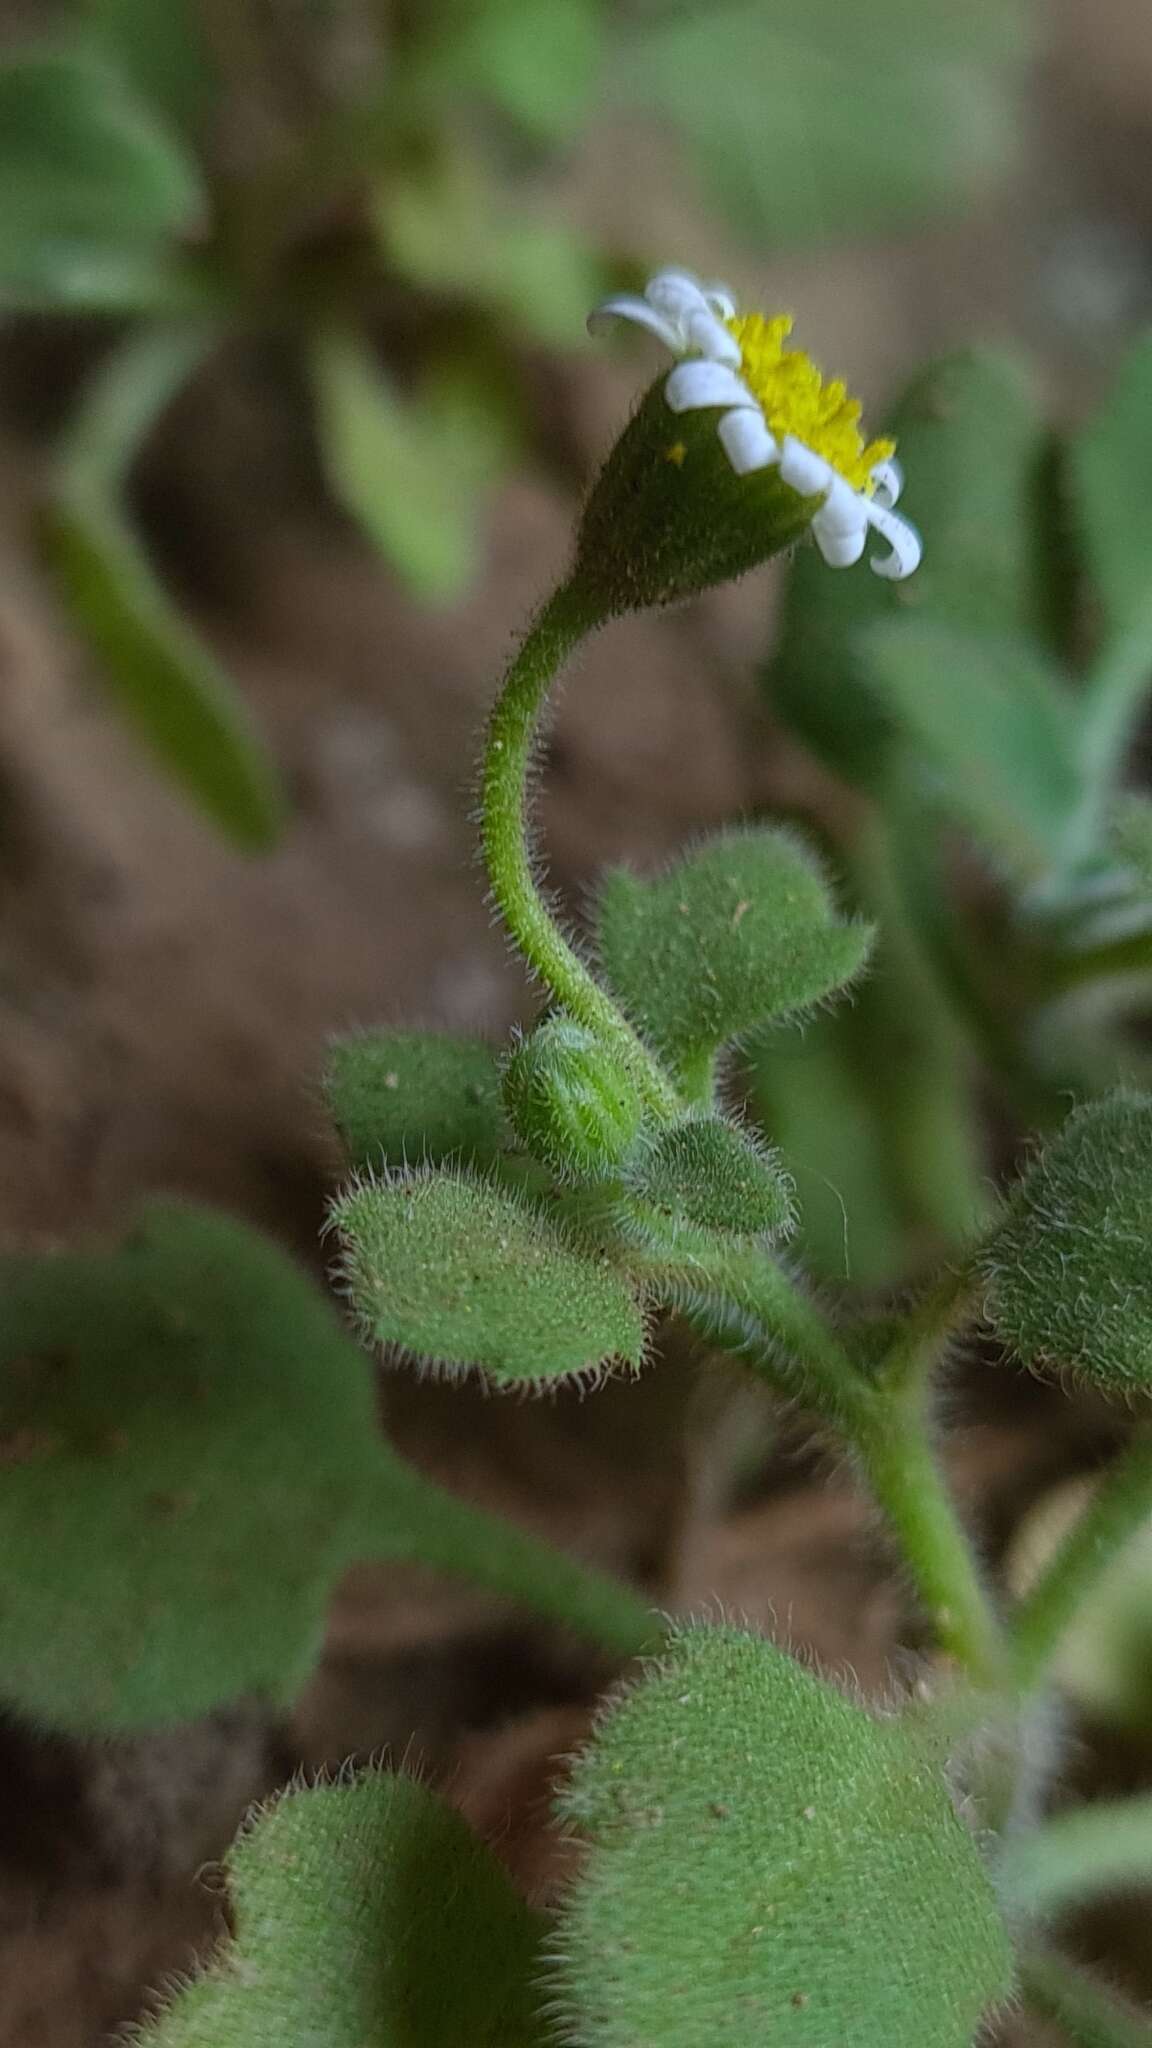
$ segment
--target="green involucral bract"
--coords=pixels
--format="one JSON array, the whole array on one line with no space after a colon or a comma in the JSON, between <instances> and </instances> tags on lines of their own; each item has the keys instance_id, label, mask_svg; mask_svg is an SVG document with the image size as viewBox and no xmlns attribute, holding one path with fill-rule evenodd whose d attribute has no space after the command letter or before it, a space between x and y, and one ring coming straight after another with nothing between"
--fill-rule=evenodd
<instances>
[{"instance_id":1,"label":"green involucral bract","mask_svg":"<svg viewBox=\"0 0 1152 2048\"><path fill-rule=\"evenodd\" d=\"M590 1031L559 1015L546 1019L512 1054L502 1076L504 1101L515 1135L529 1152L561 1177L601 1177L618 1168L636 1139L642 1119L642 1105L634 1079L621 1060Z\"/></svg>"},{"instance_id":2,"label":"green involucral bract","mask_svg":"<svg viewBox=\"0 0 1152 2048\"><path fill-rule=\"evenodd\" d=\"M667 604L740 576L801 539L822 499L801 496L783 482L775 465L738 477L716 433L717 413L711 409L674 415L666 403L663 377L648 390L608 458L590 494L578 532L573 583L593 616L606 619L629 611Z\"/></svg>"},{"instance_id":3,"label":"green involucral bract","mask_svg":"<svg viewBox=\"0 0 1152 2048\"><path fill-rule=\"evenodd\" d=\"M698 1116L653 1132L629 1162L625 1178L631 1193L656 1212L674 1234L681 1227L748 1237L785 1235L793 1226L792 1184L777 1156L751 1136L718 1118Z\"/></svg>"},{"instance_id":4,"label":"green involucral bract","mask_svg":"<svg viewBox=\"0 0 1152 2048\"><path fill-rule=\"evenodd\" d=\"M513 1889L490 1853L442 1800L413 1779L374 1772L351 1781L288 1793L253 1822L226 1861L233 1931L210 1968L177 1991L170 2007L144 2027L142 2048L318 2048L429 2048L467 2043L469 2048L544 2048L536 1986L542 1925Z\"/></svg>"},{"instance_id":5,"label":"green involucral bract","mask_svg":"<svg viewBox=\"0 0 1152 2048\"><path fill-rule=\"evenodd\" d=\"M989 1315L1002 1339L1036 1370L1065 1371L1107 1393L1152 1392L1152 1096L1121 1092L1077 1110L1034 1160L1009 1196L1006 1218L982 1255Z\"/></svg>"},{"instance_id":6,"label":"green involucral bract","mask_svg":"<svg viewBox=\"0 0 1152 2048\"><path fill-rule=\"evenodd\" d=\"M817 858L784 830L733 829L710 839L654 880L643 880L623 871L610 872L602 887L598 915L598 944L605 976L636 1026L673 1065L689 1070L718 1047L772 1019L807 1010L848 983L865 964L872 930L862 922L840 920Z\"/></svg>"},{"instance_id":7,"label":"green involucral bract","mask_svg":"<svg viewBox=\"0 0 1152 2048\"><path fill-rule=\"evenodd\" d=\"M10 1703L43 1725L89 1731L143 1726L189 1717L253 1691L284 1701L299 1688L318 1649L327 1595L356 1548L352 1523L367 1489L379 1490L383 1518L389 1478L379 1454L371 1369L311 1282L254 1232L210 1211L157 1206L117 1250L10 1259L0 1275L0 1427L4 1448L0 1511L0 1689Z\"/></svg>"},{"instance_id":8,"label":"green involucral bract","mask_svg":"<svg viewBox=\"0 0 1152 2048\"><path fill-rule=\"evenodd\" d=\"M1009 1994L1013 1972L1008 1937L974 1841L955 1811L936 1742L919 1719L876 1720L774 1645L731 1627L678 1631L667 1658L610 1709L563 1795L562 1814L591 1844L553 1940L552 1985L569 2039L585 2048L699 2048L704 2041L753 2048L778 2040L806 2048L969 2048L982 2017Z\"/></svg>"},{"instance_id":9,"label":"green involucral bract","mask_svg":"<svg viewBox=\"0 0 1152 2048\"><path fill-rule=\"evenodd\" d=\"M480 1040L410 1032L372 1031L337 1040L330 1049L324 1084L327 1103L353 1168L370 1170L421 1163L442 1164L451 1159L483 1168L495 1163L506 1137L497 1060L492 1048Z\"/></svg>"},{"instance_id":10,"label":"green involucral bract","mask_svg":"<svg viewBox=\"0 0 1152 2048\"><path fill-rule=\"evenodd\" d=\"M479 1178L426 1171L356 1184L334 1206L334 1220L345 1245L342 1268L349 1295L366 1330L378 1341L400 1345L442 1369L479 1367L501 1384L542 1381L591 1370L614 1358L637 1367L644 1349L644 1312L626 1275L593 1248L576 1241L537 1204Z\"/></svg>"}]
</instances>

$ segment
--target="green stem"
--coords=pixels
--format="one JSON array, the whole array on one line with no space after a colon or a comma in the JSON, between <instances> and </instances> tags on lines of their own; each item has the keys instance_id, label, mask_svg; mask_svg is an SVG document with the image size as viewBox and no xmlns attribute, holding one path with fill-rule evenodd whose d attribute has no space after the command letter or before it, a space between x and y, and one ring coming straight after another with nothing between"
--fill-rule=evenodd
<instances>
[{"instance_id":1,"label":"green stem","mask_svg":"<svg viewBox=\"0 0 1152 2048\"><path fill-rule=\"evenodd\" d=\"M756 1371L804 1398L836 1424L855 1451L863 1476L898 1540L906 1564L942 1648L978 1683L994 1685L1003 1680L1006 1656L999 1623L932 1450L924 1385L928 1333L923 1327L913 1348L918 1372L909 1385L897 1372L893 1384L859 1366L829 1321L773 1260L760 1252L740 1251L677 1262L654 1258L638 1269L715 1339L736 1349ZM933 1296L935 1322L934 1355L962 1292L956 1284L943 1302ZM902 1356L900 1339L893 1352Z\"/></svg>"},{"instance_id":2,"label":"green stem","mask_svg":"<svg viewBox=\"0 0 1152 2048\"><path fill-rule=\"evenodd\" d=\"M532 625L511 665L489 723L483 775L482 815L483 847L493 895L510 933L530 966L574 1018L595 1033L629 1065L649 1107L664 1119L680 1107L674 1089L640 1039L571 946L550 912L534 875L527 825L528 786L533 746L548 692L557 672L580 638L600 623L585 595L569 583L558 590Z\"/></svg>"},{"instance_id":3,"label":"green stem","mask_svg":"<svg viewBox=\"0 0 1152 2048\"><path fill-rule=\"evenodd\" d=\"M1099 1893L1152 1884L1152 1794L1140 1797L1097 1801L1061 1815L1008 1841L997 1871L997 1889L1009 1910L1035 1916L1050 1915Z\"/></svg>"},{"instance_id":4,"label":"green stem","mask_svg":"<svg viewBox=\"0 0 1152 2048\"><path fill-rule=\"evenodd\" d=\"M946 1268L938 1281L913 1308L898 1336L889 1347L880 1367L879 1381L892 1392L907 1391L924 1384L937 1362L944 1341L963 1319L971 1304L975 1286L969 1264Z\"/></svg>"},{"instance_id":5,"label":"green stem","mask_svg":"<svg viewBox=\"0 0 1152 2048\"><path fill-rule=\"evenodd\" d=\"M390 1455L378 1492L366 1499L356 1532L356 1558L382 1558L431 1567L521 1604L621 1657L653 1653L662 1648L665 1632L660 1620L627 1586L493 1514L456 1497Z\"/></svg>"},{"instance_id":6,"label":"green stem","mask_svg":"<svg viewBox=\"0 0 1152 2048\"><path fill-rule=\"evenodd\" d=\"M1147 1523L1152 1512L1152 1430L1139 1432L1100 1484L1094 1496L1016 1612L1012 1628L1018 1680L1024 1688L1036 1687L1043 1679L1071 1620L1127 1542Z\"/></svg>"},{"instance_id":7,"label":"green stem","mask_svg":"<svg viewBox=\"0 0 1152 2048\"><path fill-rule=\"evenodd\" d=\"M1020 1984L1027 1999L1037 2013L1057 2023L1077 2048L1152 2048L1152 2020L1083 1970L1050 1950L1027 1950L1019 1959Z\"/></svg>"}]
</instances>

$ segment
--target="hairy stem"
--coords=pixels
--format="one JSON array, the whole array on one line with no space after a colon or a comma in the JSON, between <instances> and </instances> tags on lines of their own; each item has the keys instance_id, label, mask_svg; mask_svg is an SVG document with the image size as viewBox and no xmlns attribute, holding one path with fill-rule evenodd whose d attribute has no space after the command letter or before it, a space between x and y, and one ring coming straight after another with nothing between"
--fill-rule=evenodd
<instances>
[{"instance_id":1,"label":"hairy stem","mask_svg":"<svg viewBox=\"0 0 1152 2048\"><path fill-rule=\"evenodd\" d=\"M1127 1542L1138 1533L1152 1515L1152 1430L1141 1430L1099 1485L1095 1494L1017 1610L1012 1627L1019 1684L1029 1689L1041 1683L1072 1618Z\"/></svg>"},{"instance_id":2,"label":"hairy stem","mask_svg":"<svg viewBox=\"0 0 1152 2048\"><path fill-rule=\"evenodd\" d=\"M558 589L531 627L511 665L489 723L483 773L482 817L483 849L494 898L509 931L529 965L571 1015L621 1056L633 1073L649 1108L665 1118L679 1107L672 1084L566 938L549 909L534 874L527 820L528 787L533 747L550 686L578 640L598 623L582 593L570 584Z\"/></svg>"},{"instance_id":3,"label":"hairy stem","mask_svg":"<svg viewBox=\"0 0 1152 2048\"><path fill-rule=\"evenodd\" d=\"M1090 1975L1051 1950L1028 1950L1018 1959L1021 1989L1038 2014L1055 2021L1077 2048L1152 2048L1152 2020Z\"/></svg>"}]
</instances>

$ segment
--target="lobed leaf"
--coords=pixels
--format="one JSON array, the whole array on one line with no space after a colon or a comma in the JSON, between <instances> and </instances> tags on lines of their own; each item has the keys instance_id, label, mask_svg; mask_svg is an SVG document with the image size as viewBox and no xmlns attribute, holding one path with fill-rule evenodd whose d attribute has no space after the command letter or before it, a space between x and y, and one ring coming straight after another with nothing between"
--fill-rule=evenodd
<instances>
[{"instance_id":1,"label":"lobed leaf","mask_svg":"<svg viewBox=\"0 0 1152 2048\"><path fill-rule=\"evenodd\" d=\"M477 1177L428 1171L357 1183L335 1203L333 1217L344 1244L342 1273L358 1316L376 1341L397 1344L443 1368L479 1367L502 1384L544 1381L591 1370L610 1358L638 1366L644 1349L644 1314L626 1275L595 1250L578 1243L529 1200Z\"/></svg>"},{"instance_id":2,"label":"lobed leaf","mask_svg":"<svg viewBox=\"0 0 1152 2048\"><path fill-rule=\"evenodd\" d=\"M169 2008L143 2026L143 2048L312 2048L422 2048L542 2048L545 2037L533 1989L542 1927L488 1851L444 1801L413 1779L375 1772L344 1782L289 1792L256 1818L232 1849L227 1862L233 1933L207 1970L177 1991Z\"/></svg>"},{"instance_id":3,"label":"lobed leaf","mask_svg":"<svg viewBox=\"0 0 1152 2048\"><path fill-rule=\"evenodd\" d=\"M352 1166L359 1170L421 1162L439 1166L452 1159L483 1168L495 1163L506 1137L497 1058L492 1048L480 1040L419 1033L372 1031L337 1040L330 1049L324 1084L327 1101Z\"/></svg>"},{"instance_id":4,"label":"lobed leaf","mask_svg":"<svg viewBox=\"0 0 1152 2048\"><path fill-rule=\"evenodd\" d=\"M1037 1371L1065 1371L1109 1394L1152 1391L1152 1097L1123 1091L1078 1109L1037 1156L1009 1194L1006 1217L983 1253L988 1313L1002 1339Z\"/></svg>"},{"instance_id":5,"label":"lobed leaf","mask_svg":"<svg viewBox=\"0 0 1152 2048\"><path fill-rule=\"evenodd\" d=\"M862 969L872 933L864 923L838 919L826 880L815 857L786 832L763 829L731 830L715 836L654 880L642 880L622 870L609 873L602 887L598 915L598 947L606 977L633 1021L663 1055L684 1068L771 1018L804 1011L842 987Z\"/></svg>"},{"instance_id":6,"label":"lobed leaf","mask_svg":"<svg viewBox=\"0 0 1152 2048\"><path fill-rule=\"evenodd\" d=\"M551 1976L571 2040L582 2048L633 2048L639 2041L688 2048L713 2040L747 2048L778 2038L812 2048L848 2041L869 2048L968 2048L983 2016L1011 1989L1010 1944L974 1842L956 1815L934 1743L917 1722L876 1720L767 1641L733 1628L678 1630L667 1657L611 1708L563 1796L562 1815L589 1839L589 1855L560 1918Z\"/></svg>"},{"instance_id":7,"label":"lobed leaf","mask_svg":"<svg viewBox=\"0 0 1152 2048\"><path fill-rule=\"evenodd\" d=\"M377 1447L372 1373L315 1288L277 1249L240 1224L206 1210L157 1204L117 1250L10 1259L0 1273L0 1684L7 1701L41 1725L84 1731L123 1729L189 1717L251 1691L285 1701L299 1687L318 1648L327 1594L352 1545L351 1524L365 1489L389 1490Z\"/></svg>"}]
</instances>

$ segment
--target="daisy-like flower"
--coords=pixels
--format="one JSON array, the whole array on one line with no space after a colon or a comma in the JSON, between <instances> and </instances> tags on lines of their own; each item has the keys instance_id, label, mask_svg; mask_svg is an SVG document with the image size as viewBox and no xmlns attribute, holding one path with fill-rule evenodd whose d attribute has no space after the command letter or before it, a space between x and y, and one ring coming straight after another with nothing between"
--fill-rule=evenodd
<instances>
[{"instance_id":1,"label":"daisy-like flower","mask_svg":"<svg viewBox=\"0 0 1152 2048\"><path fill-rule=\"evenodd\" d=\"M672 414L718 411L717 434L734 475L745 478L770 469L800 498L819 501L808 522L825 561L835 567L850 566L862 557L870 528L888 542L888 551L870 562L877 574L897 581L912 574L921 560L921 543L915 528L893 511L903 481L892 441L865 442L859 428L861 407L839 379L826 382L806 353L785 347L793 323L788 316L739 315L731 295L720 285L702 283L685 271L666 269L653 276L642 297L623 294L605 301L588 320L592 332L619 318L653 332L681 360L664 381L663 398Z\"/></svg>"}]
</instances>

